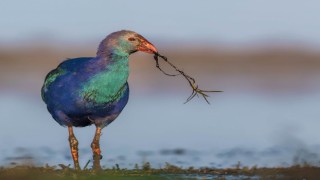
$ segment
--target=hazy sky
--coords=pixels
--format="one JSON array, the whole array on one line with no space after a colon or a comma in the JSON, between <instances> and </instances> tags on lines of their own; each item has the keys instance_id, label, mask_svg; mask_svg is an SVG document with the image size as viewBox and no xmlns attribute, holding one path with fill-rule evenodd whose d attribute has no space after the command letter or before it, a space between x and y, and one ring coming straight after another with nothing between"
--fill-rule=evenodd
<instances>
[{"instance_id":1,"label":"hazy sky","mask_svg":"<svg viewBox=\"0 0 320 180\"><path fill-rule=\"evenodd\" d=\"M97 0L92 1L68 0L0 0L0 8L0 42L26 40L31 40L35 38L77 40L99 39L111 32L122 29L131 29L149 37L179 40L189 40L233 42L244 42L260 40L294 40L320 44L320 1L312 0L305 1L287 0L243 0L239 1L233 0L203 0L199 1L173 0L152 1L148 0L130 1L119 0L115 1Z\"/></svg>"}]
</instances>

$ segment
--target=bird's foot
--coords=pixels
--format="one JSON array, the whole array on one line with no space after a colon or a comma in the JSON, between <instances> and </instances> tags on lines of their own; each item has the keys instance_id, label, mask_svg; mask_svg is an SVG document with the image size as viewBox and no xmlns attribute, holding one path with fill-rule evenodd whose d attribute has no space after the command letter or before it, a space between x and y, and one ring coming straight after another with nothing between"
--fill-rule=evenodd
<instances>
[{"instance_id":1,"label":"bird's foot","mask_svg":"<svg viewBox=\"0 0 320 180\"><path fill-rule=\"evenodd\" d=\"M102 128L98 127L96 128L96 132L93 140L91 144L92 151L93 155L93 168L95 171L99 171L102 170L100 163L100 161L102 158L101 153L100 146L99 142L101 134L101 129Z\"/></svg>"},{"instance_id":2,"label":"bird's foot","mask_svg":"<svg viewBox=\"0 0 320 180\"><path fill-rule=\"evenodd\" d=\"M93 170L98 171L102 170L100 163L100 161L102 158L102 156L100 155L94 154L93 157Z\"/></svg>"},{"instance_id":3,"label":"bird's foot","mask_svg":"<svg viewBox=\"0 0 320 180\"><path fill-rule=\"evenodd\" d=\"M79 163L78 148L78 141L75 136L73 132L72 126L70 126L68 127L69 135L69 141L71 153L74 163L74 169L77 170L81 170Z\"/></svg>"},{"instance_id":4,"label":"bird's foot","mask_svg":"<svg viewBox=\"0 0 320 180\"><path fill-rule=\"evenodd\" d=\"M79 163L78 163L74 165L74 169L77 171L81 171L81 169Z\"/></svg>"}]
</instances>

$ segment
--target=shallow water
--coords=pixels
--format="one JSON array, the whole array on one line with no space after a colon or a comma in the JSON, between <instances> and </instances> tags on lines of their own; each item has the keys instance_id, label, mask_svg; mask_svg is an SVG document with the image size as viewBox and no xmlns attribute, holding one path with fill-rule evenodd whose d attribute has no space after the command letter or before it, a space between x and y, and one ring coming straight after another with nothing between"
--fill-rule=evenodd
<instances>
[{"instance_id":1,"label":"shallow water","mask_svg":"<svg viewBox=\"0 0 320 180\"><path fill-rule=\"evenodd\" d=\"M251 94L230 94L226 92L219 94L214 94L210 99L212 104L208 105L202 100L195 100L187 104L183 104L187 94L178 94L174 95L162 94L151 95L145 94L138 94L133 91L127 106L117 120L103 130L101 141L102 155L103 155L102 164L107 167L111 167L118 163L120 167L134 168L134 164L149 161L154 168L163 167L168 162L183 167L222 167L245 166L286 166L305 162L316 165L320 165L320 142L318 138L319 121L320 113L318 109L320 102L320 94L312 94L300 96L280 96L276 98ZM67 129L59 126L51 117L41 99L36 95L11 92L5 92L0 95L0 152L1 165L7 165L13 162L23 163L48 164L52 165L61 164L72 164L67 137ZM93 137L94 126L74 129L80 144L80 159L82 166L91 158L90 144Z\"/></svg>"}]
</instances>

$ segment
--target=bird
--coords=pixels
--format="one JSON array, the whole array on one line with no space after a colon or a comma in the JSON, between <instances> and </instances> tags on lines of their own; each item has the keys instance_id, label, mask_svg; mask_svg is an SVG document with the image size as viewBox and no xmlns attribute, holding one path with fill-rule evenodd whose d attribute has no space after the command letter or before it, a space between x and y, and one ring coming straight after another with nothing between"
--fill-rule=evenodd
<instances>
[{"instance_id":1,"label":"bird","mask_svg":"<svg viewBox=\"0 0 320 180\"><path fill-rule=\"evenodd\" d=\"M83 127L95 125L96 129L91 145L93 156L93 169L101 169L100 160L102 157L99 143L101 134L101 130L107 126L117 118L127 104L129 97L129 87L128 83L129 69L129 56L138 51L150 54L156 54L158 51L154 45L141 35L131 30L120 30L107 35L100 43L95 57L81 57L69 59L64 61L46 75L41 91L42 99L45 103L49 112L54 120L61 125L68 128L70 150L74 165L74 170L81 170L79 163L78 142L73 131L73 127Z\"/></svg>"}]
</instances>

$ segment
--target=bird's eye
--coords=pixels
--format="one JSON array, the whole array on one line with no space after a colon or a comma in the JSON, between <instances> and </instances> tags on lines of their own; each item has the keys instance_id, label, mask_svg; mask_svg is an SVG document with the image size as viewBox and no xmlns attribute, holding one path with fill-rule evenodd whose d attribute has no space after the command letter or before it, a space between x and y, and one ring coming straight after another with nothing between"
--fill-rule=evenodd
<instances>
[{"instance_id":1,"label":"bird's eye","mask_svg":"<svg viewBox=\"0 0 320 180\"><path fill-rule=\"evenodd\" d=\"M129 41L135 41L136 39L132 37L128 38Z\"/></svg>"}]
</instances>

